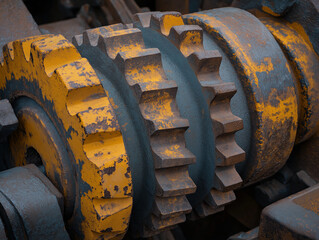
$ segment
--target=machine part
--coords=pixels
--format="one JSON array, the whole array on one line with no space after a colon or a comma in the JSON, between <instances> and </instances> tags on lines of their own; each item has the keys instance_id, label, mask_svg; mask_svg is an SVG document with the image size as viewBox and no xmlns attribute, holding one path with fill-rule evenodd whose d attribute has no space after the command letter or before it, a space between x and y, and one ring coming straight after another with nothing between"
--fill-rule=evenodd
<instances>
[{"instance_id":1,"label":"machine part","mask_svg":"<svg viewBox=\"0 0 319 240\"><path fill-rule=\"evenodd\" d=\"M148 48L144 43L142 32L137 28L127 29L122 23L105 27L88 30L81 35L75 36L74 42L83 57L87 58L98 74L102 83L112 100L113 107L117 110L120 123L126 144L133 176L134 196L134 206L132 214L131 228L134 235L145 236L151 235L182 222L186 220L185 214L190 213L191 207L185 195L195 193L196 187L188 173L188 165L195 162L195 157L185 146L184 134L189 124L187 120L181 117L176 102L177 85L174 81L168 79L163 69L160 50L153 48Z\"/></svg>"},{"instance_id":2,"label":"machine part","mask_svg":"<svg viewBox=\"0 0 319 240\"><path fill-rule=\"evenodd\" d=\"M100 5L103 0L60 0L61 4L66 7L69 8L79 8L85 4L89 4L93 6L95 6Z\"/></svg>"},{"instance_id":3,"label":"machine part","mask_svg":"<svg viewBox=\"0 0 319 240\"><path fill-rule=\"evenodd\" d=\"M18 121L15 115L11 105L9 101L6 99L2 99L4 100L0 100L0 142L1 142L5 141L8 136L18 127Z\"/></svg>"},{"instance_id":4,"label":"machine part","mask_svg":"<svg viewBox=\"0 0 319 240\"><path fill-rule=\"evenodd\" d=\"M294 71L297 81L299 96L299 112L298 127L296 139L296 143L299 143L308 139L318 130L319 126L319 61L319 57L308 43L297 30L294 29L294 25L288 22L269 17L268 18L262 17L260 19L274 36L284 51Z\"/></svg>"},{"instance_id":5,"label":"machine part","mask_svg":"<svg viewBox=\"0 0 319 240\"><path fill-rule=\"evenodd\" d=\"M233 112L244 120L244 130L237 133L237 141L247 153L246 161L236 166L243 178L245 185L264 179L274 174L284 165L290 154L294 144L297 129L298 109L295 80L292 70L278 44L266 27L256 18L248 12L233 8L222 8L183 16L188 24L198 24L204 28L204 47L208 50L220 49L223 59L228 59L221 64L220 73L223 79L228 79L235 82L237 89L237 93L232 104Z\"/></svg>"},{"instance_id":6,"label":"machine part","mask_svg":"<svg viewBox=\"0 0 319 240\"><path fill-rule=\"evenodd\" d=\"M41 34L39 30L37 25L33 19L31 15L25 6L22 0L0 0L0 23L1 21L0 28L0 60L2 56L2 47L7 43L19 39L27 37Z\"/></svg>"},{"instance_id":7,"label":"machine part","mask_svg":"<svg viewBox=\"0 0 319 240\"><path fill-rule=\"evenodd\" d=\"M319 184L318 184L303 191L288 197L273 204L264 209L262 213L258 239L262 240L267 239L309 239L313 240L318 239L319 233Z\"/></svg>"},{"instance_id":8,"label":"machine part","mask_svg":"<svg viewBox=\"0 0 319 240\"><path fill-rule=\"evenodd\" d=\"M98 78L86 59L82 58L73 45L60 35L56 36L46 35L17 40L4 46L4 58L0 68L0 97L10 99L19 121L19 128L10 137L10 147L12 152L14 165L19 166L30 162L36 157L38 165L43 164L47 176L63 195L65 206L64 215L71 237L85 239L106 239L123 236L127 228L132 206L131 174L120 128L109 100Z\"/></svg>"},{"instance_id":9,"label":"machine part","mask_svg":"<svg viewBox=\"0 0 319 240\"><path fill-rule=\"evenodd\" d=\"M186 99L199 93L194 93L197 89L190 89L192 86L185 86L189 88L178 93L177 98L182 99L178 103L181 110L188 119L190 123L190 127L189 132L194 131L210 131L211 140L204 144L212 143L211 147L216 149L212 152L202 148L202 146L198 146L193 140L202 137L206 138L205 134L200 136L201 132L197 133L190 133L186 138L186 143L195 154L197 158L196 166L190 166L191 177L194 179L196 185L201 188L197 193L189 197L191 203L196 210L193 214L193 219L197 215L203 217L222 210L225 204L235 200L235 196L232 190L238 188L241 184L242 180L233 166L245 159L245 152L239 147L235 141L235 132L243 128L243 123L241 119L232 114L230 107L230 100L236 92L235 84L230 83L226 83L222 81L219 75L219 69L221 61L221 56L218 51L206 51L203 46L203 36L202 29L197 26L188 26L184 24L180 13L174 12L167 12L165 13L144 13L136 15L137 20L134 24L143 29L143 33L148 39L147 44L151 44L150 39L157 38L164 39L159 43L153 43L153 47L158 46L162 47L161 51L165 51L165 54L170 55L170 61L180 61L173 56L173 53L167 53L163 46L169 44L173 47L177 48L183 60L187 64L184 68L190 66L193 72L190 74L195 74L195 78L192 79L200 89L201 99L204 95L204 106L195 103L200 101L193 99L192 104L196 110L203 108L208 109L208 119L204 116L200 116L201 119L197 120L198 116L193 116L198 113L193 110L189 111L189 105L180 103ZM207 179L202 179L200 167L206 167L205 164L208 164L208 168L203 171L209 171L212 164L214 168ZM187 85L187 77L184 78L180 84ZM202 121L211 126L198 126ZM213 163L204 163L208 159ZM204 154L199 152L203 150Z\"/></svg>"},{"instance_id":10,"label":"machine part","mask_svg":"<svg viewBox=\"0 0 319 240\"><path fill-rule=\"evenodd\" d=\"M63 196L41 172L35 165L27 165L23 167L18 167L0 172L0 203L1 231L0 235L2 240L9 239L17 239L21 240L34 239L70 239L65 228L61 211L63 211Z\"/></svg>"},{"instance_id":11,"label":"machine part","mask_svg":"<svg viewBox=\"0 0 319 240\"><path fill-rule=\"evenodd\" d=\"M267 13L273 16L277 17L281 16L281 19L288 21L307 42L319 56L319 28L314 26L319 26L319 4L318 0L297 0L299 1L291 0L233 0L232 6L240 8L251 11L258 9Z\"/></svg>"},{"instance_id":12,"label":"machine part","mask_svg":"<svg viewBox=\"0 0 319 240\"><path fill-rule=\"evenodd\" d=\"M258 237L259 227L257 227L247 232L242 232L232 236L227 239L230 240L258 240Z\"/></svg>"}]
</instances>

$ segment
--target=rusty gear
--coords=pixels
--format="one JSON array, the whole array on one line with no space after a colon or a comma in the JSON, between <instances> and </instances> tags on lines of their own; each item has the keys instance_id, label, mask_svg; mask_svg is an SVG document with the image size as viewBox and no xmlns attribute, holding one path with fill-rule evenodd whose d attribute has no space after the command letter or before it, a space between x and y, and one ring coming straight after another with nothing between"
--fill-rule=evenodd
<instances>
[{"instance_id":1,"label":"rusty gear","mask_svg":"<svg viewBox=\"0 0 319 240\"><path fill-rule=\"evenodd\" d=\"M219 75L219 68L221 61L221 56L218 51L206 51L203 46L203 31L199 26L193 25L184 25L181 14L176 12L167 12L165 13L142 13L136 15L136 25L145 28L150 28L160 33L172 43L183 55L187 60L192 68L202 88L205 101L209 107L210 115L215 146L215 156L208 156L213 160L216 167L213 174L214 178L212 188L203 201L195 207L197 214L203 217L209 215L218 211L223 210L224 205L235 200L235 194L231 191L241 186L242 180L235 168L235 164L244 161L245 157L245 153L237 144L235 140L235 133L243 128L243 123L241 119L231 113L230 101L236 90L234 83L226 83L222 81ZM192 198L198 198L197 195Z\"/></svg>"},{"instance_id":2,"label":"rusty gear","mask_svg":"<svg viewBox=\"0 0 319 240\"><path fill-rule=\"evenodd\" d=\"M191 207L185 195L195 193L196 187L188 174L187 166L195 161L195 157L185 146L184 133L188 126L188 121L182 118L177 107L175 97L177 90L176 83L172 80L168 80L162 67L161 55L158 49L145 47L141 31L134 28L128 29L121 24L89 30L75 37L74 42L78 47L80 52L91 61L92 66L97 68L101 79L111 81L108 71L114 68L113 73L118 78L124 78L132 91L135 99L129 100L138 102L137 114L139 111L145 126L142 131L146 133L148 141L145 146L152 152L146 156L153 166L156 185L152 198L154 202L149 212L137 201L134 209L143 209L146 214L147 221L143 223L148 225L142 229L142 235L146 236L185 221L185 214L190 213ZM98 69L99 65L88 52L89 47L94 51L104 52L104 65ZM135 219L134 214L140 214L141 210L133 210L133 219ZM120 79L115 79L113 84L120 86ZM124 128L131 128L130 124L126 119ZM114 108L118 108L118 101L114 99ZM138 185L133 176L133 188ZM128 93L122 89L121 97ZM136 159L129 154L132 163ZM110 87L105 89L112 95ZM146 138L139 135L137 138ZM142 197L137 195L137 199Z\"/></svg>"},{"instance_id":3,"label":"rusty gear","mask_svg":"<svg viewBox=\"0 0 319 240\"><path fill-rule=\"evenodd\" d=\"M31 37L9 43L4 47L4 57L0 67L0 97L10 99L19 120L18 130L10 138L10 145L13 156L14 165L18 166L26 164L37 155L40 164L44 165L47 175L54 185L64 194L65 206L64 216L71 236L86 239L106 239L123 236L128 226L132 203L130 170L121 132L112 107L98 78L86 59L82 58L73 45L60 35L56 36L47 35L45 36Z\"/></svg>"}]
</instances>

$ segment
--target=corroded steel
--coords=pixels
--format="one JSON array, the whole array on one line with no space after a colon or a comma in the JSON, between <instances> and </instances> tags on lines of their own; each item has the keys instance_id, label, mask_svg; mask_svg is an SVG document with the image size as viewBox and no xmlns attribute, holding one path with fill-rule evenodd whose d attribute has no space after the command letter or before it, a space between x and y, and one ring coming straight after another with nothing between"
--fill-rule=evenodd
<instances>
[{"instance_id":1,"label":"corroded steel","mask_svg":"<svg viewBox=\"0 0 319 240\"><path fill-rule=\"evenodd\" d=\"M214 159L214 164L216 167L212 176L214 177L212 189L206 193L205 199L197 200L198 204L194 206L198 215L202 217L223 210L223 206L236 199L232 190L239 187L242 181L235 169L234 165L245 159L245 152L236 144L234 133L243 127L242 120L232 114L230 107L230 100L237 91L233 83L225 83L220 79L219 72L221 57L218 51L206 51L203 46L203 36L202 29L198 26L184 25L181 14L176 12L167 12L165 13L155 13L151 14L147 13L137 14L137 22L141 27L153 29L164 37L181 52L194 72L202 90L208 108L209 108L212 127L211 129L215 144L215 153L207 159ZM208 160L197 156L197 161L206 161ZM189 139L186 145L191 145ZM194 198L201 198L195 194Z\"/></svg>"},{"instance_id":2,"label":"corroded steel","mask_svg":"<svg viewBox=\"0 0 319 240\"><path fill-rule=\"evenodd\" d=\"M58 239L65 240L70 239L64 225L62 213L63 209L63 196L41 172L35 165L27 165L26 166L13 168L0 173L0 214L4 225L0 232L1 239L17 239L21 240L34 239L46 239L51 240Z\"/></svg>"},{"instance_id":3,"label":"corroded steel","mask_svg":"<svg viewBox=\"0 0 319 240\"><path fill-rule=\"evenodd\" d=\"M38 155L45 168L48 177L64 196L65 204L64 214L71 237L90 239L110 238L124 234L128 226L132 203L132 191L130 170L121 132L111 104L96 74L86 59L82 58L73 45L60 35L56 36L48 35L27 38L9 43L4 47L4 57L0 67L0 97L10 99L19 119L18 131L10 136L10 147L12 151L14 164L18 166L28 163L28 152L32 152L31 156Z\"/></svg>"},{"instance_id":4,"label":"corroded steel","mask_svg":"<svg viewBox=\"0 0 319 240\"><path fill-rule=\"evenodd\" d=\"M318 239L319 233L319 184L316 185L282 200L279 201L269 206L263 210L260 223L258 239L262 240L271 239L309 239L313 240Z\"/></svg>"},{"instance_id":5,"label":"corroded steel","mask_svg":"<svg viewBox=\"0 0 319 240\"><path fill-rule=\"evenodd\" d=\"M180 116L175 97L177 90L176 83L172 80L168 80L163 69L159 49L147 48L144 43L141 31L135 28L127 29L121 24L106 27L89 30L75 37L74 41L82 55L88 59L94 67L99 68L98 71L102 73L101 77L103 82L110 81L119 89L122 83L119 79L124 78L132 92L133 98L128 100L137 104L135 111L128 114L135 115L140 114L134 119L140 118L141 122L132 123L129 119L125 118L122 126L123 130L141 124L145 127L141 130L146 134L147 142L140 140L143 148L151 150L151 154L146 154L147 160L155 170L151 170L154 175L151 179L145 179L149 184L154 181L152 196L149 200L154 202L149 202L144 205L145 200L137 200L145 197L145 192L136 191L140 196L134 193L134 206L132 220L138 232L145 236L182 222L186 220L185 214L191 212L191 207L185 196L195 192L196 187L188 174L187 166L195 161L195 157L185 146L184 133L188 126L188 121ZM93 51L103 53L104 65L100 66L92 55ZM135 158L136 154L128 152L130 160L133 165L142 161ZM134 173L136 169L132 166L134 188L140 188L139 183L134 178ZM122 111L121 106L114 97L113 107ZM128 94L123 87L120 94L123 99ZM111 81L109 69L113 69L113 78L119 78ZM110 89L106 88L110 95L112 96ZM152 207L147 212L147 205ZM138 138L143 139L142 132ZM140 162L139 169L144 165ZM91 46L92 51L87 50Z\"/></svg>"},{"instance_id":6,"label":"corroded steel","mask_svg":"<svg viewBox=\"0 0 319 240\"><path fill-rule=\"evenodd\" d=\"M299 114L297 134L296 139L296 143L299 143L310 138L318 130L319 118L319 57L315 52L311 44L299 34L298 29L294 29L295 25L283 20L279 20L275 18L268 17L262 17L260 19L275 37L284 50L284 52L289 60L296 77L299 96Z\"/></svg>"},{"instance_id":7,"label":"corroded steel","mask_svg":"<svg viewBox=\"0 0 319 240\"><path fill-rule=\"evenodd\" d=\"M294 77L292 70L280 48L271 34L261 22L248 12L239 9L231 8L224 8L204 12L187 15L184 18L186 22L201 25L206 31L211 38L207 38L207 45L214 48L214 43L210 43L212 40L225 52L237 71L240 87L236 85L241 91L237 94L246 96L249 113L242 111L238 113L240 117L245 118L246 113L250 115L250 120L243 121L245 126L243 133L251 127L251 135L246 134L244 137L250 141L248 148L243 147L247 152L247 158L244 164L239 166L241 175L246 184L252 183L270 176L280 169L285 163L291 152L295 139L297 129L298 109ZM239 141L240 146L243 143Z\"/></svg>"}]
</instances>

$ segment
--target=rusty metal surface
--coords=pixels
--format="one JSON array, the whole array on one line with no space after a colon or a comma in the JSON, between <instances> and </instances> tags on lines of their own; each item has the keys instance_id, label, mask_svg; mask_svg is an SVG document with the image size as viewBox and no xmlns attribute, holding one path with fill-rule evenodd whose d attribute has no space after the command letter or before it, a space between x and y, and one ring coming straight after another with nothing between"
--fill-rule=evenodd
<instances>
[{"instance_id":1,"label":"rusty metal surface","mask_svg":"<svg viewBox=\"0 0 319 240\"><path fill-rule=\"evenodd\" d=\"M251 0L235 0L231 6L237 7L248 10L258 9L263 11L269 14L277 17L281 17L290 23L295 26L298 31L306 41L308 41L318 55L319 55L319 27L313 27L319 25L319 0L297 0L299 1L291 0Z\"/></svg>"},{"instance_id":2,"label":"rusty metal surface","mask_svg":"<svg viewBox=\"0 0 319 240\"><path fill-rule=\"evenodd\" d=\"M203 217L223 210L225 205L235 200L235 196L232 190L238 188L241 184L241 179L234 168L234 164L243 161L245 157L245 153L237 144L234 138L235 133L243 127L241 119L232 114L230 107L230 101L236 92L235 86L231 83L227 83L222 80L219 75L219 69L222 58L218 51L206 51L203 45L203 33L201 27L184 25L181 14L176 12L168 12L164 13L144 13L136 15L137 19L136 25L143 27L144 33L147 38L146 43L153 47L160 47L164 54L168 56L169 60L164 59L164 61L170 61L175 63L179 61L175 54L169 50L165 50L169 44L179 50L187 64L190 66L193 72L188 75L195 74L195 83L201 88L199 92L193 93L198 89L184 90L186 86L192 85L185 80L190 77L182 78L178 83L181 87L177 96L179 107L190 123L190 127L188 135L186 138L186 143L197 157L196 165L190 166L190 171L191 175L198 187L197 192L188 197L191 203L196 212L192 212L192 219L199 216ZM202 121L206 121L206 116L197 116L196 108L203 108L199 103L199 97L196 101L188 100L192 103L186 103L185 98L197 94L203 94L205 107L209 112L208 126L200 126ZM206 139L205 145L213 144L213 152L208 151L198 142L194 143L193 139L202 138ZM203 172L210 175L201 181ZM212 139L208 140L205 135L209 133ZM160 39L156 42L151 41L156 38ZM162 36L167 40L160 40ZM194 109L188 108L192 104ZM201 131L209 132L204 134ZM210 166L214 166L212 170Z\"/></svg>"},{"instance_id":3,"label":"rusty metal surface","mask_svg":"<svg viewBox=\"0 0 319 240\"><path fill-rule=\"evenodd\" d=\"M2 55L2 47L7 43L22 38L41 34L39 30L37 25L33 19L31 15L25 6L22 0L0 0L0 23L1 21L0 28L0 59Z\"/></svg>"},{"instance_id":4,"label":"rusty metal surface","mask_svg":"<svg viewBox=\"0 0 319 240\"><path fill-rule=\"evenodd\" d=\"M189 175L187 169L188 165L195 162L195 157L185 146L184 134L188 126L188 120L181 117L176 102L177 87L175 81L168 79L162 67L161 55L158 49L148 47L144 45L143 35L138 28L127 29L122 23L106 27L89 30L80 35L74 37L74 41L83 57L87 58L95 69L100 73L100 77L105 88L113 99L113 106L118 112L123 134L126 139L126 146L130 158L133 177L134 195L134 206L132 214L132 226L134 234L148 236L185 221L187 213L191 212L191 207L185 195L195 193L196 187ZM143 154L145 158L139 159L138 154ZM145 169L149 169L150 176L146 175ZM143 168L144 173L137 175ZM141 128L138 132L137 127Z\"/></svg>"},{"instance_id":5,"label":"rusty metal surface","mask_svg":"<svg viewBox=\"0 0 319 240\"><path fill-rule=\"evenodd\" d=\"M314 50L310 43L306 40L302 36L295 27L295 25L288 22L287 21L269 17L262 17L260 19L271 32L282 47L291 65L297 80L296 83L299 95L299 113L298 126L296 140L296 144L297 144L308 139L318 131L319 125L319 57Z\"/></svg>"},{"instance_id":6,"label":"rusty metal surface","mask_svg":"<svg viewBox=\"0 0 319 240\"><path fill-rule=\"evenodd\" d=\"M243 89L245 93L237 91L237 94L246 96L247 102L249 109L250 120L244 122L244 130L241 132L245 133L247 127L251 126L251 136L245 134L243 141L248 140L250 143L248 148L244 148L248 154L245 163L237 166L246 185L271 176L283 166L290 155L295 139L297 129L298 109L294 76L290 67L285 57L275 39L263 24L251 14L243 10L232 8L223 8L185 16L185 21L189 23L201 25L213 39L226 53L237 71L242 88L237 85L238 89ZM247 113L239 112L238 115L244 119ZM241 145L241 141L237 141Z\"/></svg>"},{"instance_id":7,"label":"rusty metal surface","mask_svg":"<svg viewBox=\"0 0 319 240\"><path fill-rule=\"evenodd\" d=\"M260 223L258 239L262 240L271 239L309 239L313 240L318 239L319 235L319 184L316 185L296 194L292 195L269 206L263 210Z\"/></svg>"},{"instance_id":8,"label":"rusty metal surface","mask_svg":"<svg viewBox=\"0 0 319 240\"><path fill-rule=\"evenodd\" d=\"M63 211L63 197L47 178L42 173L35 165L28 165L23 167L19 167L4 171L0 173L0 213L4 226L0 235L5 235L9 239L70 239L64 225L63 217L61 211Z\"/></svg>"}]
</instances>

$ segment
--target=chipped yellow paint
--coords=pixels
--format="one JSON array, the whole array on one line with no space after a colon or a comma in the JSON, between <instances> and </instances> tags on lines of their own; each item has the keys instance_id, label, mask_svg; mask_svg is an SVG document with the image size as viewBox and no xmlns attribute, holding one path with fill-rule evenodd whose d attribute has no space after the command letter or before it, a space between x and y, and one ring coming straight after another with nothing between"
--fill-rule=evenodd
<instances>
[{"instance_id":1,"label":"chipped yellow paint","mask_svg":"<svg viewBox=\"0 0 319 240\"><path fill-rule=\"evenodd\" d=\"M183 55L187 57L188 56L194 52L199 51L203 49L202 42L202 37L200 33L201 32L195 31L189 31L191 32L187 32L186 35L180 44L180 50L183 54Z\"/></svg>"},{"instance_id":2,"label":"chipped yellow paint","mask_svg":"<svg viewBox=\"0 0 319 240\"><path fill-rule=\"evenodd\" d=\"M75 162L71 162L81 171L77 173L76 199L73 219L68 220L69 228L81 233L84 239L108 239L113 238L117 239L124 234L127 229L132 205L132 192L131 175L122 136L113 110L97 76L87 60L82 58L73 45L68 42L63 36L47 36L33 37L14 42L5 47L4 56L4 66L0 68L0 89L4 91L11 81L16 80L22 81L26 89L21 89L21 94L32 98L39 103L53 120L59 120L55 124L63 140L74 157ZM22 123L27 131L32 132L33 138L12 139L16 145L20 144L23 148L15 153L14 157L17 164L23 164L25 146L34 146L47 164L46 168L49 178L53 172L60 174L61 168L56 164L58 157L55 153L49 138L45 138L45 126L41 127L41 119L38 124L26 115ZM46 107L45 102L52 104L52 110ZM14 80L10 74L14 72ZM14 56L12 61L10 56Z\"/></svg>"},{"instance_id":3,"label":"chipped yellow paint","mask_svg":"<svg viewBox=\"0 0 319 240\"><path fill-rule=\"evenodd\" d=\"M161 16L161 20L162 20L160 24L161 24L160 29L161 27L161 31L164 35L168 35L170 31L173 26L184 25L184 23L182 17L178 15L169 14Z\"/></svg>"},{"instance_id":4,"label":"chipped yellow paint","mask_svg":"<svg viewBox=\"0 0 319 240\"><path fill-rule=\"evenodd\" d=\"M309 45L309 39L302 37L305 33L301 26L296 23L291 24L287 22L279 21L275 19L267 18L262 18L261 20L274 36L284 49L288 52L287 57L290 61L297 79L297 85L299 93L299 112L300 117L298 127L296 144L309 138L317 131L319 122L319 66L319 59L311 45ZM293 28L297 27L297 29Z\"/></svg>"}]
</instances>

